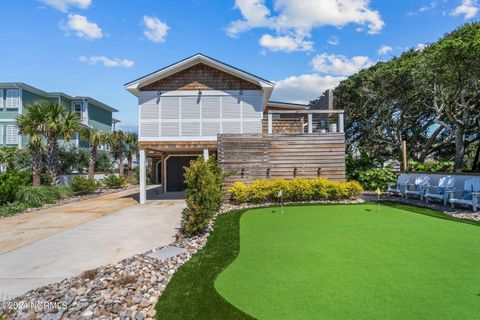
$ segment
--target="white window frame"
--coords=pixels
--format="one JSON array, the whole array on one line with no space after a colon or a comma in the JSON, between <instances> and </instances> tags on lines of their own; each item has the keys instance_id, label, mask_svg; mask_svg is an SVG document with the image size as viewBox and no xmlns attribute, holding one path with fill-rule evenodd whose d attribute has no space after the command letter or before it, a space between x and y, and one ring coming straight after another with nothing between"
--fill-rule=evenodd
<instances>
[{"instance_id":1,"label":"white window frame","mask_svg":"<svg viewBox=\"0 0 480 320\"><path fill-rule=\"evenodd\" d=\"M4 102L4 90L2 89L0 89L0 109L3 110L4 108L5 103Z\"/></svg>"},{"instance_id":2,"label":"white window frame","mask_svg":"<svg viewBox=\"0 0 480 320\"><path fill-rule=\"evenodd\" d=\"M4 145L4 125L0 125L0 146Z\"/></svg>"},{"instance_id":3,"label":"white window frame","mask_svg":"<svg viewBox=\"0 0 480 320\"><path fill-rule=\"evenodd\" d=\"M6 125L5 136L6 136L5 140L5 144L8 145L18 145L20 140L18 129L18 126L14 124L10 125ZM13 135L9 136L9 130L12 130L12 127L14 131ZM13 140L9 140L10 137Z\"/></svg>"},{"instance_id":4,"label":"white window frame","mask_svg":"<svg viewBox=\"0 0 480 320\"><path fill-rule=\"evenodd\" d=\"M8 110L19 110L20 108L20 89L15 88L13 89L6 89L5 108ZM16 92L16 97L12 97L8 94L15 92Z\"/></svg>"}]
</instances>

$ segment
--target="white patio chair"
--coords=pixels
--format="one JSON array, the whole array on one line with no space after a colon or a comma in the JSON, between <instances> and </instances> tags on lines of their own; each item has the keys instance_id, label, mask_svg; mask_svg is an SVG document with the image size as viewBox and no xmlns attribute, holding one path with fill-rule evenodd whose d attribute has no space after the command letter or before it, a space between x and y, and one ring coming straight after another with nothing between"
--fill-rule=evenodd
<instances>
[{"instance_id":1,"label":"white patio chair","mask_svg":"<svg viewBox=\"0 0 480 320\"><path fill-rule=\"evenodd\" d=\"M417 196L421 198L423 201L423 196L425 192L425 187L429 185L430 177L427 175L421 175L414 179L415 180L413 184L409 184L406 189L405 194L406 199L408 199L408 196L411 195ZM410 186L412 189L409 190L408 186Z\"/></svg>"},{"instance_id":2,"label":"white patio chair","mask_svg":"<svg viewBox=\"0 0 480 320\"><path fill-rule=\"evenodd\" d=\"M453 209L456 204L471 206L473 211L477 211L478 205L478 201L480 194L480 180L479 176L474 178L470 178L465 181L463 190L451 190L447 192L449 196L449 201Z\"/></svg>"},{"instance_id":3,"label":"white patio chair","mask_svg":"<svg viewBox=\"0 0 480 320\"><path fill-rule=\"evenodd\" d=\"M388 189L387 187L387 192L390 194L394 194L398 195L403 196L409 182L409 176L406 174L400 174L397 179L396 186L395 188L392 188L392 183L387 183Z\"/></svg>"},{"instance_id":4,"label":"white patio chair","mask_svg":"<svg viewBox=\"0 0 480 320\"><path fill-rule=\"evenodd\" d=\"M448 195L447 191L454 190L455 178L451 176L445 176L440 178L437 186L430 186L430 185L425 187L425 194L424 196L428 204L429 199L434 199L438 200L443 201L444 205L447 205Z\"/></svg>"}]
</instances>

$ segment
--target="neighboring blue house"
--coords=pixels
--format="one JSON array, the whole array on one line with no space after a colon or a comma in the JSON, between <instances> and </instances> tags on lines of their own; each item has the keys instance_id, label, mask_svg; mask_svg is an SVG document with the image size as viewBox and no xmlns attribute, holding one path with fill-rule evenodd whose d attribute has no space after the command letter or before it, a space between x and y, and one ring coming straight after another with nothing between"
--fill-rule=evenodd
<instances>
[{"instance_id":1,"label":"neighboring blue house","mask_svg":"<svg viewBox=\"0 0 480 320\"><path fill-rule=\"evenodd\" d=\"M111 113L119 111L107 105L90 97L78 96L71 96L61 92L46 92L26 84L17 82L11 83L0 82L0 146L17 146L21 149L26 143L29 137L23 137L18 134L18 128L16 123L16 119L18 115L23 113L24 106L36 100L47 99L56 101L64 105L69 110L77 112L80 115L81 125L92 128L96 128L104 132L112 131L119 120L113 118ZM77 134L70 144L79 147L89 147L85 142L80 141Z\"/></svg>"}]
</instances>

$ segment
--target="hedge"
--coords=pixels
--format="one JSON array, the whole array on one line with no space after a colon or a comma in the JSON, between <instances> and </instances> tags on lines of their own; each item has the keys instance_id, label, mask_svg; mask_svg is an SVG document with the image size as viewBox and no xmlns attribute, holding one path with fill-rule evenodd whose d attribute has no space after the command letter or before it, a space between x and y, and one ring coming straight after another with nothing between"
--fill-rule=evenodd
<instances>
[{"instance_id":1,"label":"hedge","mask_svg":"<svg viewBox=\"0 0 480 320\"><path fill-rule=\"evenodd\" d=\"M332 181L323 178L309 179L303 179L297 178L292 180L279 179L257 180L252 183L247 184L242 182L236 182L230 187L228 191L231 197L231 201L237 204L252 203L279 202L280 200L278 196L280 190L282 190L283 196L283 201L288 202L336 200L356 199L363 191L362 187L357 181L341 182Z\"/></svg>"}]
</instances>

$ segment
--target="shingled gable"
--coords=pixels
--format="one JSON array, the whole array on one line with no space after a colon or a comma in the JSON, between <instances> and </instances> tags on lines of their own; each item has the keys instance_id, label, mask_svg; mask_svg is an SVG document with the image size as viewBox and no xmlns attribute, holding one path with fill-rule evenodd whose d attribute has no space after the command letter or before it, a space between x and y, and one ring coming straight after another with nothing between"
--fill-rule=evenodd
<instances>
[{"instance_id":1,"label":"shingled gable","mask_svg":"<svg viewBox=\"0 0 480 320\"><path fill-rule=\"evenodd\" d=\"M152 73L129 83L125 84L125 88L134 95L138 95L142 91L171 91L194 90L263 90L266 95L265 98L268 98L273 90L274 83L214 59L200 54L193 56Z\"/></svg>"}]
</instances>

